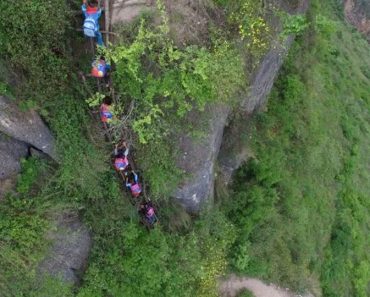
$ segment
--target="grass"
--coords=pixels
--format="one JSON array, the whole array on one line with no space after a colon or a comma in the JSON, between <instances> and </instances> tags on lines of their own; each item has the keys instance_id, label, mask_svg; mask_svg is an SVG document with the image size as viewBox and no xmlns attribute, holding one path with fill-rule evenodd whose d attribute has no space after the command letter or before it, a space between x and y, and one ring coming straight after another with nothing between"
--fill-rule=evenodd
<instances>
[{"instance_id":1,"label":"grass","mask_svg":"<svg viewBox=\"0 0 370 297\"><path fill-rule=\"evenodd\" d=\"M254 295L248 290L244 290L240 293L239 293L237 297L254 297Z\"/></svg>"},{"instance_id":2,"label":"grass","mask_svg":"<svg viewBox=\"0 0 370 297\"><path fill-rule=\"evenodd\" d=\"M326 13L325 25L315 23L295 44L269 99L268 112L256 116L252 133L254 158L239 171L236 177L232 201L226 203L225 208L230 218L238 228L239 235L229 257L235 270L286 285L300 291L308 288L312 279L320 278L322 290L325 296L369 296L369 257L367 253L370 247L367 234L370 228L369 205L365 197L369 197L370 187L368 182L370 117L369 87L370 79L366 69L370 69L369 45L332 13L335 9L329 4L319 4L314 0L310 16ZM335 32L329 33L335 27Z\"/></svg>"}]
</instances>

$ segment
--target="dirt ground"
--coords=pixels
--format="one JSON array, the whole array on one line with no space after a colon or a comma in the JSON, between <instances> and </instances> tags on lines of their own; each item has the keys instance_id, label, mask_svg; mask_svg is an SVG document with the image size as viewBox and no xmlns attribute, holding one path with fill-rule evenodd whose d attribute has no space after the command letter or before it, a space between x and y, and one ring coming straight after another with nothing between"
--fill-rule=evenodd
<instances>
[{"instance_id":1,"label":"dirt ground","mask_svg":"<svg viewBox=\"0 0 370 297\"><path fill-rule=\"evenodd\" d=\"M288 289L284 289L277 286L273 284L267 284L257 279L245 277L238 277L234 275L230 275L227 279L220 280L220 296L225 297L236 297L242 290L247 289L253 293L255 297L314 297L313 295L309 294L302 295L293 293Z\"/></svg>"}]
</instances>

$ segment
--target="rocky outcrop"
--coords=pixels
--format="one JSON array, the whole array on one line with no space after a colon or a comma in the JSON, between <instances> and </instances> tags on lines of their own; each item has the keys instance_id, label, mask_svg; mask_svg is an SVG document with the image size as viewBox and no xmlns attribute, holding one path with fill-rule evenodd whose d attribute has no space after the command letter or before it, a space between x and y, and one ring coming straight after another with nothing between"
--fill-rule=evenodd
<instances>
[{"instance_id":1,"label":"rocky outcrop","mask_svg":"<svg viewBox=\"0 0 370 297\"><path fill-rule=\"evenodd\" d=\"M370 43L370 2L362 0L344 0L344 8L345 16L347 21L358 29L367 39Z\"/></svg>"},{"instance_id":2,"label":"rocky outcrop","mask_svg":"<svg viewBox=\"0 0 370 297\"><path fill-rule=\"evenodd\" d=\"M269 51L262 61L259 68L252 77L250 92L241 102L240 107L241 115L233 120L225 131L224 138L218 159L223 182L227 184L231 179L232 175L241 165L244 162L251 156L251 152L247 152L246 145L249 139L242 139L246 135L239 132L247 129L249 118L252 113L261 109L264 105L273 86L275 80L291 45L293 41L293 36L289 36L283 44L278 44Z\"/></svg>"},{"instance_id":3,"label":"rocky outcrop","mask_svg":"<svg viewBox=\"0 0 370 297\"><path fill-rule=\"evenodd\" d=\"M51 247L49 252L45 258L40 264L38 268L41 276L50 276L59 278L64 281L73 284L78 284L80 278L86 267L88 258L92 243L92 239L88 230L81 222L76 214L61 214L56 220L56 228L52 230L48 233L47 238L51 243Z\"/></svg>"},{"instance_id":4,"label":"rocky outcrop","mask_svg":"<svg viewBox=\"0 0 370 297\"><path fill-rule=\"evenodd\" d=\"M228 143L223 138L224 129L228 119L232 114L231 108L223 105L207 106L206 112L198 118L198 114L189 115L195 123L202 122L202 130L206 136L202 139L195 139L187 135L181 135L177 141L180 153L177 164L185 173L185 178L173 195L188 212L194 213L198 212L205 201L212 200L214 189L214 179L216 163L220 152L221 143ZM240 109L249 114L261 107L265 102L267 96L270 90L294 37L290 36L283 44L274 44L261 63L251 80L251 88L248 96L241 100ZM171 33L176 41L181 44L183 39L197 41L197 32L208 27L204 18L194 12L197 7L191 7L193 1L166 1L167 7L171 15L176 15L175 20L170 19ZM154 11L154 1L148 0L114 0L110 7L111 24L125 23L131 21L143 11ZM248 156L248 152L235 150L234 146L238 140L230 139L229 145L224 145L221 154L221 166L227 168L229 178L232 173ZM271 0L272 4L286 10L303 11L307 8L308 0L287 1L281 0ZM185 24L183 20L193 20L190 24ZM229 152L233 152L231 158ZM191 25L195 26L190 30Z\"/></svg>"},{"instance_id":5,"label":"rocky outcrop","mask_svg":"<svg viewBox=\"0 0 370 297\"><path fill-rule=\"evenodd\" d=\"M223 182L227 184L231 179L232 175L240 166L245 161L252 156L252 153L247 151L246 146L248 139L241 139L246 136L239 132L248 130L249 118L252 113L261 109L265 104L269 94L278 75L279 71L290 48L295 36L288 36L282 44L275 44L262 60L259 67L252 77L251 82L251 86L249 94L241 101L239 118L235 118L230 124L225 131L223 143L218 160ZM306 0L301 3L297 10L298 14L308 10L309 1Z\"/></svg>"},{"instance_id":6,"label":"rocky outcrop","mask_svg":"<svg viewBox=\"0 0 370 297\"><path fill-rule=\"evenodd\" d=\"M47 126L43 122L36 112L32 110L26 111L21 111L13 101L4 96L0 96L0 132L1 132L19 141L23 142L32 146L43 152L55 160L59 159L57 157L54 138Z\"/></svg>"},{"instance_id":7,"label":"rocky outcrop","mask_svg":"<svg viewBox=\"0 0 370 297\"><path fill-rule=\"evenodd\" d=\"M217 105L213 106L208 106L205 113L208 117L201 127L208 133L202 138L195 142L191 136L185 135L181 136L178 143L181 155L178 161L178 166L184 170L188 178L184 181L173 195L188 212L194 213L198 212L205 198L212 198L214 190L214 174L215 160L218 154L222 139L222 134L230 109L229 107L222 105ZM195 118L190 120L196 121L198 119Z\"/></svg>"},{"instance_id":8,"label":"rocky outcrop","mask_svg":"<svg viewBox=\"0 0 370 297\"><path fill-rule=\"evenodd\" d=\"M215 167L220 151L221 142L229 145L224 145L221 154L220 163L228 173L230 179L232 172L248 157L248 152L237 151L234 147L238 140L233 139L229 140L227 136L223 137L225 125L228 119L231 115L231 110L224 107L211 107L209 112L205 112L209 123L208 127L203 128L207 136L202 143L185 137L180 143L180 149L181 153L178 164L187 174L188 178L173 195L189 212L197 212L205 202L213 199L215 172ZM269 52L265 55L256 71L252 76L249 95L240 101L240 108L246 115L250 114L259 108L264 104L288 50L293 40L293 36L289 36L283 44L274 44ZM300 5L296 11L301 12L305 11L308 6L308 0L302 0ZM190 165L183 160L191 160L195 166Z\"/></svg>"}]
</instances>

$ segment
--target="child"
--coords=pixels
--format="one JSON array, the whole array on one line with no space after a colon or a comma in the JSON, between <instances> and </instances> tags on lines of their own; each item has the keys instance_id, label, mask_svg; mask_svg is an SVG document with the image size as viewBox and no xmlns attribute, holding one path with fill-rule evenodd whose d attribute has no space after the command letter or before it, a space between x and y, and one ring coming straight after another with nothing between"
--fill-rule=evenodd
<instances>
[{"instance_id":1,"label":"child","mask_svg":"<svg viewBox=\"0 0 370 297\"><path fill-rule=\"evenodd\" d=\"M106 96L103 101L103 102L100 107L100 118L105 128L109 128L109 123L112 121L113 115L111 111L112 99L110 96Z\"/></svg>"},{"instance_id":2,"label":"child","mask_svg":"<svg viewBox=\"0 0 370 297\"><path fill-rule=\"evenodd\" d=\"M121 146L116 145L114 153L115 157L114 164L116 170L120 172L122 172L126 170L128 168L129 164L128 157L129 149L126 143L127 142L123 142Z\"/></svg>"},{"instance_id":3,"label":"child","mask_svg":"<svg viewBox=\"0 0 370 297\"><path fill-rule=\"evenodd\" d=\"M138 180L138 175L133 171L131 171L127 174L125 184L126 184L126 188L130 190L131 191L131 195L135 198L139 197L142 191L141 187Z\"/></svg>"},{"instance_id":4,"label":"child","mask_svg":"<svg viewBox=\"0 0 370 297\"><path fill-rule=\"evenodd\" d=\"M143 202L140 206L139 212L144 220L151 226L153 226L155 222L157 222L158 219L157 218L153 204L149 201L150 202Z\"/></svg>"},{"instance_id":5,"label":"child","mask_svg":"<svg viewBox=\"0 0 370 297\"><path fill-rule=\"evenodd\" d=\"M98 6L98 0L83 0L83 3L81 8L84 16L85 18L83 26L84 32L84 34L88 37L95 37L99 46L104 46L102 35L100 31L99 30L99 18L101 17L102 11Z\"/></svg>"},{"instance_id":6,"label":"child","mask_svg":"<svg viewBox=\"0 0 370 297\"><path fill-rule=\"evenodd\" d=\"M100 78L106 78L107 76L107 74L110 69L110 64L107 62L106 61L104 56L100 56L95 60L93 61L92 65L91 74L93 77Z\"/></svg>"}]
</instances>

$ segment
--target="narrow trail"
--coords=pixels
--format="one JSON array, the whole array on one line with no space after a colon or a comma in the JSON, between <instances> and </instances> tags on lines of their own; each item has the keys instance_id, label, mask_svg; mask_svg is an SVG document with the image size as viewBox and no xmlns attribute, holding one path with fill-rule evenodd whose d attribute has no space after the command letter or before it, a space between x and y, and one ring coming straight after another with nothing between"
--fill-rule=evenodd
<instances>
[{"instance_id":1,"label":"narrow trail","mask_svg":"<svg viewBox=\"0 0 370 297\"><path fill-rule=\"evenodd\" d=\"M236 297L241 291L246 289L252 292L255 297L315 297L310 294L306 294L302 295L300 294L296 294L286 289L281 288L273 284L268 285L258 279L245 277L239 277L232 274L229 278L221 280L219 289L222 297Z\"/></svg>"},{"instance_id":2,"label":"narrow trail","mask_svg":"<svg viewBox=\"0 0 370 297\"><path fill-rule=\"evenodd\" d=\"M148 230L154 227L159 221L154 204L147 195L145 181L141 171L135 165L133 153L128 128L120 127L118 131L114 132L106 124L101 122L100 113L100 107L99 110L91 111L91 116L95 119L97 131L99 131L98 136L91 134L90 137L98 146L100 141L113 146L115 152L122 143L127 143L127 148L130 148L130 153L127 157L129 167L123 171L118 170L114 165L115 159L119 158L116 151L111 159L111 165L115 168L117 177L123 187L122 191L125 198L129 197L129 201L137 210L140 217L140 221ZM98 7L104 10L99 20L100 26L106 30L100 30L103 36L104 43L103 47L108 46L115 43L117 34L111 31L116 22L123 23L123 20L119 19L114 20L111 16L120 15L124 15L132 9L132 7L146 5L146 2L127 0L99 0ZM83 84L86 88L91 96L96 92L112 98L113 104L117 102L117 98L112 79L110 75L103 79L100 77L95 77L96 84L96 88L91 89L86 85L87 79L83 72L79 72ZM91 56L95 59L101 55L96 49L96 42L95 37L91 38L87 38L89 43ZM135 196L132 191L129 195L127 185L130 173L136 176L136 188ZM152 209L151 219L154 215L154 220L148 221L148 215L141 212L144 206ZM136 17L140 14L140 10L134 15L132 12L132 17ZM119 9L118 13L115 11Z\"/></svg>"}]
</instances>

